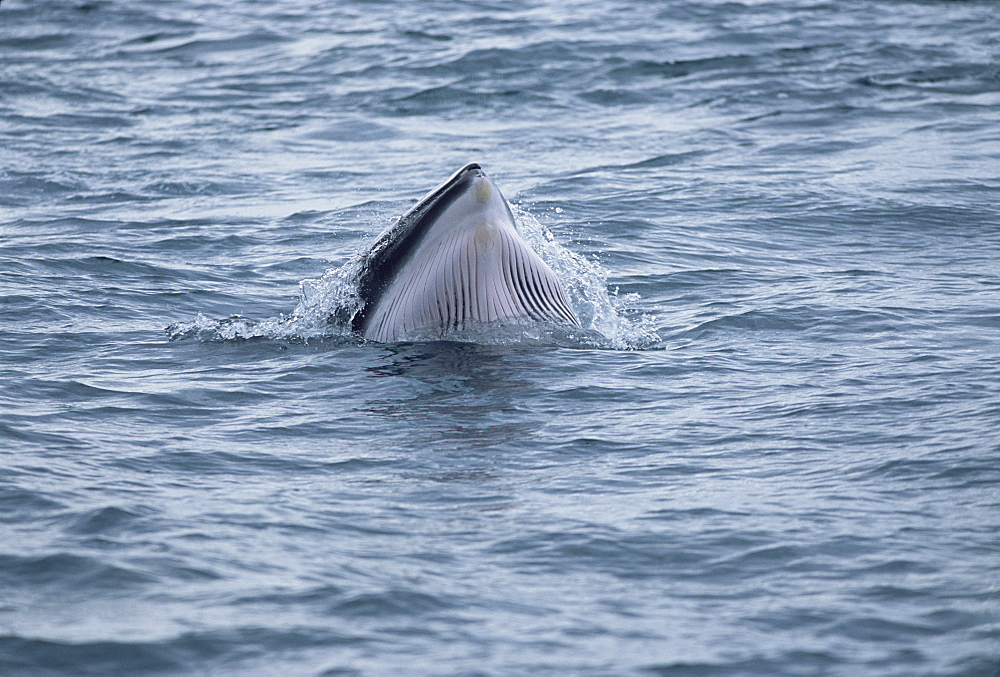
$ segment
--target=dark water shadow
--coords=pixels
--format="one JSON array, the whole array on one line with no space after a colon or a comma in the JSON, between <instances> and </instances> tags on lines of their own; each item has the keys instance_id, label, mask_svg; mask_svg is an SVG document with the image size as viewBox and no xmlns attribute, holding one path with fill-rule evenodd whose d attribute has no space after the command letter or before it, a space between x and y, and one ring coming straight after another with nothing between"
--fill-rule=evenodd
<instances>
[{"instance_id":1,"label":"dark water shadow","mask_svg":"<svg viewBox=\"0 0 1000 677\"><path fill-rule=\"evenodd\" d=\"M438 342L397 344L385 347L385 356L379 364L365 368L366 375L374 379L403 379L406 387L396 388L378 388L381 396L367 401L359 410L398 424L411 445L466 449L487 447L530 438L544 424L544 419L527 402L538 387L534 379L535 372L544 361L543 350L439 341Z\"/></svg>"}]
</instances>

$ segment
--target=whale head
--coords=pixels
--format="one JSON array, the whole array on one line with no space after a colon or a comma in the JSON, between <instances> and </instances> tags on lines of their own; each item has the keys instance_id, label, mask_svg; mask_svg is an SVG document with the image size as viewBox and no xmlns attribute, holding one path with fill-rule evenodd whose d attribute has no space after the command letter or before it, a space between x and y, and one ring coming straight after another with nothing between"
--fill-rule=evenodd
<instances>
[{"instance_id":1,"label":"whale head","mask_svg":"<svg viewBox=\"0 0 1000 677\"><path fill-rule=\"evenodd\" d=\"M545 322L580 325L555 274L522 239L507 200L478 164L467 164L423 198L382 235L363 256L357 291L364 305L352 320L353 329L371 341L390 342L416 331L444 336L480 323L519 324Z\"/></svg>"}]
</instances>

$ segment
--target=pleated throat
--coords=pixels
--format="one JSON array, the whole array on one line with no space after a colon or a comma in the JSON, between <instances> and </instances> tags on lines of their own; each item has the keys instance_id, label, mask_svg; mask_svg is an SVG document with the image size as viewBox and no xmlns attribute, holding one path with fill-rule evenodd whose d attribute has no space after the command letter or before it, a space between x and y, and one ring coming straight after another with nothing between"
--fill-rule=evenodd
<instances>
[{"instance_id":1,"label":"pleated throat","mask_svg":"<svg viewBox=\"0 0 1000 677\"><path fill-rule=\"evenodd\" d=\"M367 320L363 336L372 341L391 342L415 331L446 336L451 332L462 331L480 323L516 324L537 321L580 325L553 270L525 242L511 224L484 221L475 227L451 229L438 237L425 240L398 271L374 307L366 310Z\"/></svg>"}]
</instances>

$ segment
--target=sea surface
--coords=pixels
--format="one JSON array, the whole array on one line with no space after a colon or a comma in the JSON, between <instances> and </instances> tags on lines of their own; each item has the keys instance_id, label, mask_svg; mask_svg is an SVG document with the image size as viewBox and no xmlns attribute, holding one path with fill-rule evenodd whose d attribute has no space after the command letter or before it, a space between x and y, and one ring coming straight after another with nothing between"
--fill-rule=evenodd
<instances>
[{"instance_id":1,"label":"sea surface","mask_svg":"<svg viewBox=\"0 0 1000 677\"><path fill-rule=\"evenodd\" d=\"M1000 6L994 1L679 0L672 2L425 1L5 0L0 7L0 675L335 675L990 676L1000 674ZM514 206L524 235L558 273L584 326L578 330L535 327L392 344L368 343L326 320L350 296L359 253L429 190L466 162L480 162Z\"/></svg>"}]
</instances>

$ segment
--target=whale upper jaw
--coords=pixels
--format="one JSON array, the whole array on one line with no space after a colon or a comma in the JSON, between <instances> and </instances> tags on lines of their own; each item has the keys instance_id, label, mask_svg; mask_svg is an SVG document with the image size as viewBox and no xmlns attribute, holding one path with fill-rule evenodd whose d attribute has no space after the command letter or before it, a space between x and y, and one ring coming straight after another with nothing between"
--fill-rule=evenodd
<instances>
[{"instance_id":1,"label":"whale upper jaw","mask_svg":"<svg viewBox=\"0 0 1000 677\"><path fill-rule=\"evenodd\" d=\"M354 329L370 340L389 343L414 332L444 336L481 323L516 324L530 322L548 322L580 325L555 274L522 239L506 199L477 163L462 167L403 216L381 236L364 256L357 289L364 305L353 319Z\"/></svg>"}]
</instances>

